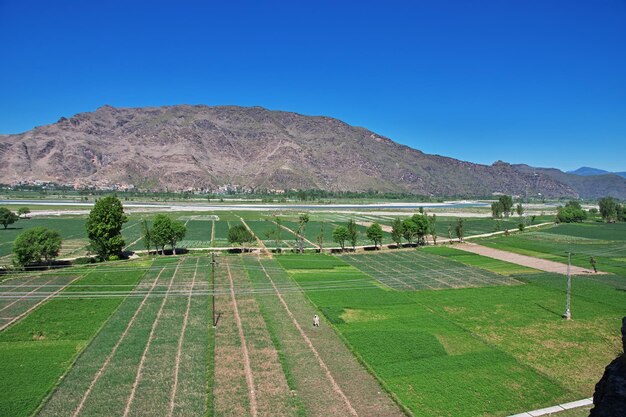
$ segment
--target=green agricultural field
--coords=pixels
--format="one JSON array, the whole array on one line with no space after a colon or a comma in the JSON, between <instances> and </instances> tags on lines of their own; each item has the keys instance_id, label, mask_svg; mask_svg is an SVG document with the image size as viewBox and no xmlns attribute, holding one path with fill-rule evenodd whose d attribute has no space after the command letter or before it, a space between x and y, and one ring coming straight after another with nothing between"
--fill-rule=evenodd
<instances>
[{"instance_id":1,"label":"green agricultural field","mask_svg":"<svg viewBox=\"0 0 626 417\"><path fill-rule=\"evenodd\" d=\"M602 271L610 272L619 275L626 275L626 223L611 224L596 222L591 223L569 224L561 224L537 231L529 231L509 236L502 236L483 238L475 242L486 246L559 262L567 263L567 252L572 252L572 264L590 269L590 257L594 257L597 262L597 268Z\"/></svg>"},{"instance_id":2,"label":"green agricultural field","mask_svg":"<svg viewBox=\"0 0 626 417\"><path fill-rule=\"evenodd\" d=\"M55 298L37 308L23 319L0 333L0 352L4 365L0 374L0 415L20 417L31 415L58 380L66 371L74 359L89 342L122 301L122 297L78 298L65 298L60 296L75 291L83 291L87 289L102 291L114 291L116 286L92 287L93 283L121 281L132 288L143 274L143 270L116 272L110 268L103 268L102 273L99 269L81 270L85 276L75 281Z\"/></svg>"},{"instance_id":3,"label":"green agricultural field","mask_svg":"<svg viewBox=\"0 0 626 417\"><path fill-rule=\"evenodd\" d=\"M25 416L169 415L174 416L246 415L323 416L365 415L388 416L504 416L589 397L605 366L619 353L621 317L626 315L626 282L623 225L586 224L566 225L480 240L496 247L560 259L564 247L597 254L599 266L614 274L574 276L571 321L562 320L567 278L458 250L452 245L339 254L223 254L217 258L215 303L218 322L213 328L210 257L205 254L149 257L48 271L7 275L0 285L0 415ZM225 246L228 227L242 222L234 213L226 213L218 220L188 217L186 247ZM267 213L250 213L245 220L258 235L277 226L264 218ZM140 217L133 217L123 231L128 244L140 245ZM315 215L304 234L313 241L324 216ZM386 220L381 216L359 215L358 221ZM312 326L313 314L321 315L321 327ZM584 409L563 415L584 415ZM285 226L296 227L285 215ZM349 213L335 219L341 225Z\"/></svg>"},{"instance_id":4,"label":"green agricultural field","mask_svg":"<svg viewBox=\"0 0 626 417\"><path fill-rule=\"evenodd\" d=\"M303 257L299 263L294 255L277 257L278 261L332 325L345 339L352 350L395 396L401 404L420 416L445 416L508 415L590 396L605 366L617 353L619 345L618 331L621 317L626 313L626 295L612 286L589 279L576 283L572 304L576 319L567 323L560 318L564 303L564 277L534 272L530 274L508 276L494 273L507 264L472 258L454 260L455 251L436 255L419 250L418 255L375 254L342 256L335 258L348 262L363 271L331 261L311 258L309 270ZM473 285L475 277L498 277L486 287L412 291L404 285L417 286L415 279L429 283L433 275L447 282L437 288L467 286L466 279ZM392 267L399 270L393 274L387 273ZM345 288L336 288L342 282ZM375 262L373 257L383 257Z\"/></svg>"}]
</instances>

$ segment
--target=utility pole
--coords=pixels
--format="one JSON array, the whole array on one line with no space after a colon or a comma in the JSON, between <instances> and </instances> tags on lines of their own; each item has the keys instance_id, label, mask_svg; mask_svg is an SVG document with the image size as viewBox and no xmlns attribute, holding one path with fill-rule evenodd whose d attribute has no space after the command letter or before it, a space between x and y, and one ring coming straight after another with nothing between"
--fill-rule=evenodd
<instances>
[{"instance_id":1,"label":"utility pole","mask_svg":"<svg viewBox=\"0 0 626 417\"><path fill-rule=\"evenodd\" d=\"M570 320L571 318L571 312L570 308L571 304L571 277L570 272L571 256L571 252L568 252L567 278L567 282L566 303L565 312L563 316L564 320Z\"/></svg>"},{"instance_id":2,"label":"utility pole","mask_svg":"<svg viewBox=\"0 0 626 417\"><path fill-rule=\"evenodd\" d=\"M215 267L217 266L217 262L215 258L215 253L211 253L211 260L210 265L211 263L212 285L212 323L213 327L216 327L219 319L219 315L216 315L215 304Z\"/></svg>"}]
</instances>

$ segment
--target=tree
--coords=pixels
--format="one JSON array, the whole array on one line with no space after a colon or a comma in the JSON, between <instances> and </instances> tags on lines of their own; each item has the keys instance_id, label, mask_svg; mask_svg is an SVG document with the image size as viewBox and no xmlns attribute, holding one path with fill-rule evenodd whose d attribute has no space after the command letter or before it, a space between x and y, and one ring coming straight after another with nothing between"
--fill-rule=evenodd
<instances>
[{"instance_id":1,"label":"tree","mask_svg":"<svg viewBox=\"0 0 626 417\"><path fill-rule=\"evenodd\" d=\"M245 243L250 243L254 242L254 237L250 231L242 224L238 224L230 228L228 232L228 239L229 243L234 244L240 244L245 251Z\"/></svg>"},{"instance_id":2,"label":"tree","mask_svg":"<svg viewBox=\"0 0 626 417\"><path fill-rule=\"evenodd\" d=\"M15 264L22 267L31 264L35 264L44 262L48 264L57 257L61 248L62 242L60 234L56 231L41 227L35 227L24 232L17 236L13 246L14 260Z\"/></svg>"},{"instance_id":3,"label":"tree","mask_svg":"<svg viewBox=\"0 0 626 417\"><path fill-rule=\"evenodd\" d=\"M491 205L492 217L495 218L501 218L504 212L504 207L502 203L503 202L498 201L497 202L493 202Z\"/></svg>"},{"instance_id":4,"label":"tree","mask_svg":"<svg viewBox=\"0 0 626 417\"><path fill-rule=\"evenodd\" d=\"M559 206L557 209L557 222L564 223L581 222L587 218L587 214L582 208L579 202L573 200L568 202L565 206Z\"/></svg>"},{"instance_id":5,"label":"tree","mask_svg":"<svg viewBox=\"0 0 626 417\"><path fill-rule=\"evenodd\" d=\"M429 221L427 216L420 214L416 214L411 217L412 222L416 225L416 232L417 242L420 246L425 244L425 237L429 232Z\"/></svg>"},{"instance_id":6,"label":"tree","mask_svg":"<svg viewBox=\"0 0 626 417\"><path fill-rule=\"evenodd\" d=\"M392 223L392 227L391 236L393 240L396 244L398 248L400 248L402 244L402 239L404 231L402 222L399 218L395 218Z\"/></svg>"},{"instance_id":7,"label":"tree","mask_svg":"<svg viewBox=\"0 0 626 417\"><path fill-rule=\"evenodd\" d=\"M511 196L507 195L503 195L501 196L500 196L498 201L502 204L503 212L506 217L508 217L511 212L512 214L513 205L513 201Z\"/></svg>"},{"instance_id":8,"label":"tree","mask_svg":"<svg viewBox=\"0 0 626 417\"><path fill-rule=\"evenodd\" d=\"M455 233L460 242L463 242L464 232L464 219L460 218L457 218L457 222L455 228Z\"/></svg>"},{"instance_id":9,"label":"tree","mask_svg":"<svg viewBox=\"0 0 626 417\"><path fill-rule=\"evenodd\" d=\"M378 247L378 243L379 245L382 241L383 237L383 231L381 226L377 223L374 223L368 227L366 234L368 239L372 241L373 241L376 250Z\"/></svg>"},{"instance_id":10,"label":"tree","mask_svg":"<svg viewBox=\"0 0 626 417\"><path fill-rule=\"evenodd\" d=\"M142 232L142 236L145 247L147 250L149 255L153 242L152 235L152 231L149 225L145 219L143 219L141 224Z\"/></svg>"},{"instance_id":11,"label":"tree","mask_svg":"<svg viewBox=\"0 0 626 417\"><path fill-rule=\"evenodd\" d=\"M414 223L412 219L406 219L402 221L403 231L403 236L410 246L418 235L418 226Z\"/></svg>"},{"instance_id":12,"label":"tree","mask_svg":"<svg viewBox=\"0 0 626 417\"><path fill-rule=\"evenodd\" d=\"M323 250L325 226L325 224L323 221L320 226L320 230L319 233L316 238L319 248L319 249L320 254Z\"/></svg>"},{"instance_id":13,"label":"tree","mask_svg":"<svg viewBox=\"0 0 626 417\"><path fill-rule=\"evenodd\" d=\"M518 203L516 207L516 211L517 215L521 217L524 213L524 209L521 203Z\"/></svg>"},{"instance_id":14,"label":"tree","mask_svg":"<svg viewBox=\"0 0 626 417\"><path fill-rule=\"evenodd\" d=\"M300 253L304 253L304 234L306 226L306 225L309 221L309 215L308 213L304 213L299 216L299 226L296 235L298 249Z\"/></svg>"},{"instance_id":15,"label":"tree","mask_svg":"<svg viewBox=\"0 0 626 417\"><path fill-rule=\"evenodd\" d=\"M31 210L27 207L20 207L19 209L18 207L17 213L18 217L22 218L27 218L27 215L31 213Z\"/></svg>"},{"instance_id":16,"label":"tree","mask_svg":"<svg viewBox=\"0 0 626 417\"><path fill-rule=\"evenodd\" d=\"M611 197L605 197L599 200L599 210L602 217L604 221L611 223L616 221L618 216L618 204L617 200Z\"/></svg>"},{"instance_id":17,"label":"tree","mask_svg":"<svg viewBox=\"0 0 626 417\"><path fill-rule=\"evenodd\" d=\"M99 258L105 260L113 256L117 256L121 253L125 243L122 237L121 232L124 223L128 221L127 217L124 213L121 201L116 196L107 196L97 201L90 213L86 223L87 234L90 241L90 249L97 254Z\"/></svg>"},{"instance_id":18,"label":"tree","mask_svg":"<svg viewBox=\"0 0 626 417\"><path fill-rule=\"evenodd\" d=\"M283 231L282 224L282 220L278 217L275 218L276 227L275 231L274 236L275 243L277 248L280 248L282 245L282 229Z\"/></svg>"},{"instance_id":19,"label":"tree","mask_svg":"<svg viewBox=\"0 0 626 417\"><path fill-rule=\"evenodd\" d=\"M433 244L436 245L437 243L436 219L436 214L431 215L433 216L428 217L429 226L428 227L428 231L431 236L433 240Z\"/></svg>"},{"instance_id":20,"label":"tree","mask_svg":"<svg viewBox=\"0 0 626 417\"><path fill-rule=\"evenodd\" d=\"M358 240L358 233L357 226L354 220L350 219L347 224L348 237L347 239L350 243L354 250Z\"/></svg>"},{"instance_id":21,"label":"tree","mask_svg":"<svg viewBox=\"0 0 626 417\"><path fill-rule=\"evenodd\" d=\"M346 226L337 226L333 231L333 240L340 245L342 253L345 249L345 244L346 242L349 238L349 232Z\"/></svg>"},{"instance_id":22,"label":"tree","mask_svg":"<svg viewBox=\"0 0 626 417\"><path fill-rule=\"evenodd\" d=\"M5 230L6 228L7 230L8 225L15 223L19 218L17 215L8 209L4 207L0 207L0 224L2 224Z\"/></svg>"},{"instance_id":23,"label":"tree","mask_svg":"<svg viewBox=\"0 0 626 417\"><path fill-rule=\"evenodd\" d=\"M161 249L161 254L163 254L165 245L171 245L173 253L176 256L176 243L184 238L186 231L186 227L181 221L173 220L168 216L164 214L158 214L154 217L152 231L152 239L157 247Z\"/></svg>"},{"instance_id":24,"label":"tree","mask_svg":"<svg viewBox=\"0 0 626 417\"><path fill-rule=\"evenodd\" d=\"M185 237L186 233L186 227L183 222L177 220L173 220L171 224L171 228L169 236L169 242L172 247L173 253L176 256L176 243L180 241Z\"/></svg>"}]
</instances>

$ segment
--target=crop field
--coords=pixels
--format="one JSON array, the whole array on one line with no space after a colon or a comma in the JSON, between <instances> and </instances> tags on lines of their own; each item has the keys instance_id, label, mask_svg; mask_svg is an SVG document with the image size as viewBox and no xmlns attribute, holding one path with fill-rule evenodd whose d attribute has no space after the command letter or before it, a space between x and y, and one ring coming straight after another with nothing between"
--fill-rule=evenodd
<instances>
[{"instance_id":1,"label":"crop field","mask_svg":"<svg viewBox=\"0 0 626 417\"><path fill-rule=\"evenodd\" d=\"M564 247L597 254L598 266L613 274L576 276L573 280L572 321L561 319L565 303L565 277L458 250L452 245L335 255L306 253L266 256L251 254L219 256L216 274L217 327L212 327L210 258L206 255L160 256L7 276L0 284L0 415L23 416L170 415L349 416L504 416L589 397L605 366L619 353L621 317L626 315L626 281L623 225L586 224L564 225L504 237L481 239L486 244L559 260ZM240 219L201 220L189 217L189 243L215 245L225 240L229 225L242 224ZM259 235L276 228L276 224L259 218L244 220ZM125 236L139 238L138 217L126 224ZM321 327L312 327L313 314L321 316ZM313 231L321 222L313 220L306 226ZM562 415L584 415L583 409Z\"/></svg>"},{"instance_id":2,"label":"crop field","mask_svg":"<svg viewBox=\"0 0 626 417\"><path fill-rule=\"evenodd\" d=\"M364 272L385 286L398 290L407 291L475 287L495 285L514 285L520 282L509 276L499 275L485 270L472 267L449 258L415 250L386 253L351 255L343 255L342 259Z\"/></svg>"},{"instance_id":3,"label":"crop field","mask_svg":"<svg viewBox=\"0 0 626 417\"><path fill-rule=\"evenodd\" d=\"M399 402L417 415L465 416L486 415L504 416L590 396L607 363L617 355L620 344L618 335L621 317L626 313L626 295L615 286L584 277L576 285L572 305L576 312L575 320L566 323L560 317L564 304L564 277L536 272L512 276L502 275L502 286L493 281L488 287L411 291L397 283L400 291L387 287L388 278L378 278L379 271L366 268L367 260L381 254L366 254L360 263L350 262L357 255L311 259L288 255L277 257L279 262L329 322L344 338L353 351L377 377L386 388L395 394ZM442 256L425 252L415 259L417 263L428 264L428 275L456 272L457 276L449 285L473 274L491 276L496 273L486 271L502 268L506 263L476 256L458 259L466 268L457 269L450 263L457 251L446 248L446 262L439 261ZM342 261L364 269L361 273ZM479 269L466 264L482 265ZM513 280L519 285L508 285Z\"/></svg>"},{"instance_id":4,"label":"crop field","mask_svg":"<svg viewBox=\"0 0 626 417\"><path fill-rule=\"evenodd\" d=\"M483 238L476 242L486 246L559 262L567 264L567 252L572 252L572 264L583 267L590 268L590 257L596 258L598 270L613 273L617 275L626 275L626 223L611 224L592 222L593 223L561 224L536 231L530 231L509 236L502 236Z\"/></svg>"}]
</instances>

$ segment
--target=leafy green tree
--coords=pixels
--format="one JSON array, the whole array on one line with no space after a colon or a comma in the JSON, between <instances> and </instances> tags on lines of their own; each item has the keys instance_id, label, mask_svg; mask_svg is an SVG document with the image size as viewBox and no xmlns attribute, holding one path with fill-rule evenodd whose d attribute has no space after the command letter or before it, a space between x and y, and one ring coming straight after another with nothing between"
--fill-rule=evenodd
<instances>
[{"instance_id":1,"label":"leafy green tree","mask_svg":"<svg viewBox=\"0 0 626 417\"><path fill-rule=\"evenodd\" d=\"M579 202L573 200L568 202L565 206L559 206L557 209L557 221L561 223L565 223L580 222L584 221L587 217L587 213L583 210Z\"/></svg>"},{"instance_id":2,"label":"leafy green tree","mask_svg":"<svg viewBox=\"0 0 626 417\"><path fill-rule=\"evenodd\" d=\"M152 247L153 241L152 234L152 230L147 222L144 218L141 223L142 233L142 238L144 245L148 252L148 255Z\"/></svg>"},{"instance_id":3,"label":"leafy green tree","mask_svg":"<svg viewBox=\"0 0 626 417\"><path fill-rule=\"evenodd\" d=\"M383 231L381 226L377 223L374 223L368 227L366 232L367 238L373 242L375 247L375 249L377 249L379 244L382 242L383 236Z\"/></svg>"},{"instance_id":4,"label":"leafy green tree","mask_svg":"<svg viewBox=\"0 0 626 417\"><path fill-rule=\"evenodd\" d=\"M406 219L402 221L403 231L403 238L407 241L410 246L418 236L418 227L412 219Z\"/></svg>"},{"instance_id":5,"label":"leafy green tree","mask_svg":"<svg viewBox=\"0 0 626 417\"><path fill-rule=\"evenodd\" d=\"M333 230L333 234L332 234L334 242L338 243L340 245L342 253L345 249L345 244L346 242L349 238L349 232L346 226L338 226Z\"/></svg>"},{"instance_id":6,"label":"leafy green tree","mask_svg":"<svg viewBox=\"0 0 626 417\"><path fill-rule=\"evenodd\" d=\"M353 249L354 250L358 240L358 231L356 223L352 218L348 222L346 227L348 232L348 239L347 239L350 243Z\"/></svg>"},{"instance_id":7,"label":"leafy green tree","mask_svg":"<svg viewBox=\"0 0 626 417\"><path fill-rule=\"evenodd\" d=\"M518 203L516 207L516 211L517 215L521 217L524 213L524 209L521 203Z\"/></svg>"},{"instance_id":8,"label":"leafy green tree","mask_svg":"<svg viewBox=\"0 0 626 417\"><path fill-rule=\"evenodd\" d=\"M14 213L8 209L4 207L0 207L0 224L2 224L5 230L8 226L18 221L19 217Z\"/></svg>"},{"instance_id":9,"label":"leafy green tree","mask_svg":"<svg viewBox=\"0 0 626 417\"><path fill-rule=\"evenodd\" d=\"M392 239L396 244L398 248L400 248L402 244L402 240L404 232L402 221L398 218L395 218L392 223L392 228L391 235Z\"/></svg>"},{"instance_id":10,"label":"leafy green tree","mask_svg":"<svg viewBox=\"0 0 626 417\"><path fill-rule=\"evenodd\" d=\"M504 211L504 207L501 201L497 201L492 203L491 206L492 217L495 218L501 218L503 215Z\"/></svg>"},{"instance_id":11,"label":"leafy green tree","mask_svg":"<svg viewBox=\"0 0 626 417\"><path fill-rule=\"evenodd\" d=\"M411 218L412 222L416 225L416 234L417 242L420 246L425 244L425 237L429 232L429 221L427 216L422 214L414 214Z\"/></svg>"},{"instance_id":12,"label":"leafy green tree","mask_svg":"<svg viewBox=\"0 0 626 417\"><path fill-rule=\"evenodd\" d=\"M325 228L325 224L323 221L320 226L320 230L319 233L316 238L319 248L320 254L323 250Z\"/></svg>"},{"instance_id":13,"label":"leafy green tree","mask_svg":"<svg viewBox=\"0 0 626 417\"><path fill-rule=\"evenodd\" d=\"M14 263L22 267L31 264L38 264L44 262L48 264L57 257L61 249L62 241L60 234L56 231L41 227L34 227L18 235L14 242L13 248L14 258Z\"/></svg>"},{"instance_id":14,"label":"leafy green tree","mask_svg":"<svg viewBox=\"0 0 626 417\"><path fill-rule=\"evenodd\" d=\"M245 244L254 242L255 239L251 232L242 224L238 224L229 228L228 235L228 240L230 244L237 245L235 244L241 245L245 251Z\"/></svg>"},{"instance_id":15,"label":"leafy green tree","mask_svg":"<svg viewBox=\"0 0 626 417\"><path fill-rule=\"evenodd\" d=\"M612 197L605 197L599 200L599 210L603 220L610 223L615 222L618 218L618 204L617 200Z\"/></svg>"},{"instance_id":16,"label":"leafy green tree","mask_svg":"<svg viewBox=\"0 0 626 417\"><path fill-rule=\"evenodd\" d=\"M171 245L173 253L176 256L176 243L183 239L186 233L186 226L181 221L173 220L168 216L164 214L159 214L154 217L152 229L152 238L157 246L161 248L161 252L163 255L165 245Z\"/></svg>"},{"instance_id":17,"label":"leafy green tree","mask_svg":"<svg viewBox=\"0 0 626 417\"><path fill-rule=\"evenodd\" d=\"M17 211L17 215L21 218L26 218L28 214L32 213L31 212L31 210L27 207L19 207Z\"/></svg>"},{"instance_id":18,"label":"leafy green tree","mask_svg":"<svg viewBox=\"0 0 626 417\"><path fill-rule=\"evenodd\" d=\"M304 235L306 226L310 218L308 213L304 213L299 216L298 224L299 226L297 230L296 236L298 251L303 254L304 250Z\"/></svg>"},{"instance_id":19,"label":"leafy green tree","mask_svg":"<svg viewBox=\"0 0 626 417\"><path fill-rule=\"evenodd\" d=\"M498 201L502 204L503 212L504 215L508 217L511 212L512 214L513 205L513 201L511 196L507 195L503 195L501 196L500 196Z\"/></svg>"},{"instance_id":20,"label":"leafy green tree","mask_svg":"<svg viewBox=\"0 0 626 417\"><path fill-rule=\"evenodd\" d=\"M275 219L276 227L274 235L275 244L277 248L281 247L282 245L282 229L283 231L282 225L282 221L280 217L276 217Z\"/></svg>"},{"instance_id":21,"label":"leafy green tree","mask_svg":"<svg viewBox=\"0 0 626 417\"><path fill-rule=\"evenodd\" d=\"M437 217L436 219L436 214L431 215L433 216L428 217L428 223L429 223L428 227L428 231L433 240L433 244L437 246L437 238L436 223Z\"/></svg>"},{"instance_id":22,"label":"leafy green tree","mask_svg":"<svg viewBox=\"0 0 626 417\"><path fill-rule=\"evenodd\" d=\"M86 223L87 235L90 241L90 249L97 254L99 258L105 260L113 256L117 256L121 253L125 243L121 233L123 225L128 219L124 212L121 201L116 196L107 196L97 201L90 213Z\"/></svg>"},{"instance_id":23,"label":"leafy green tree","mask_svg":"<svg viewBox=\"0 0 626 417\"><path fill-rule=\"evenodd\" d=\"M457 222L455 228L455 233L460 242L463 242L464 232L464 219L460 218L457 218Z\"/></svg>"}]
</instances>

